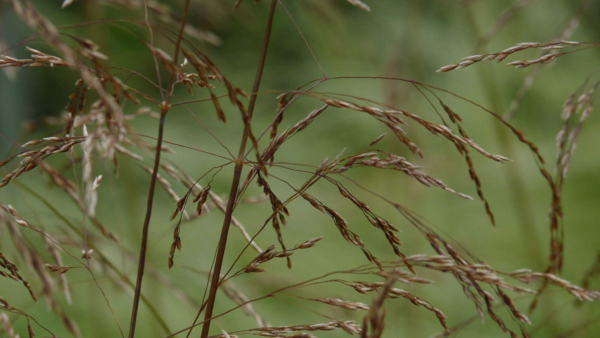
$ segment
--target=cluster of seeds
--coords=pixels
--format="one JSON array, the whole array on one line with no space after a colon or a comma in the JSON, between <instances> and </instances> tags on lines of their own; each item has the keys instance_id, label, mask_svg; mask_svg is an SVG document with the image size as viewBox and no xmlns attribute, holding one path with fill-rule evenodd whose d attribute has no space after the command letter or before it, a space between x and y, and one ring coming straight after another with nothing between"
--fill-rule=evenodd
<instances>
[{"instance_id":1,"label":"cluster of seeds","mask_svg":"<svg viewBox=\"0 0 600 338\"><path fill-rule=\"evenodd\" d=\"M308 300L326 304L343 308L349 310L367 310L370 308L366 304L358 302L354 302L346 301L339 299L320 298L318 299L306 299Z\"/></svg>"},{"instance_id":2,"label":"cluster of seeds","mask_svg":"<svg viewBox=\"0 0 600 338\"><path fill-rule=\"evenodd\" d=\"M476 187L479 198L483 202L486 213L490 219L491 223L495 226L495 218L490 206L488 202L483 193L481 181L476 171L468 149L464 144L460 143L455 143L455 145L460 154L464 157L469 169L469 174ZM470 139L466 132L461 125L462 121L462 117L451 109L450 107L440 100L438 101L442 106L453 124L458 127L459 134L465 138Z\"/></svg>"},{"instance_id":3,"label":"cluster of seeds","mask_svg":"<svg viewBox=\"0 0 600 338\"><path fill-rule=\"evenodd\" d=\"M194 73L185 73L183 70L188 64L187 58L178 70L178 77L177 81L182 84L186 86L190 95L194 95L192 89L195 84L202 88L215 88L214 86L199 79L199 75ZM207 77L210 81L216 79L216 76L212 75L208 75Z\"/></svg>"},{"instance_id":4,"label":"cluster of seeds","mask_svg":"<svg viewBox=\"0 0 600 338\"><path fill-rule=\"evenodd\" d=\"M11 262L0 252L0 267L7 271L0 270L0 276L14 280L19 282L23 284L27 289L29 293L33 300L37 302L37 299L29 282L24 280L19 273L19 270L17 266Z\"/></svg>"},{"instance_id":5,"label":"cluster of seeds","mask_svg":"<svg viewBox=\"0 0 600 338\"><path fill-rule=\"evenodd\" d=\"M355 233L348 228L348 223L341 215L331 208L325 205L312 196L304 192L301 196L313 206L313 207L331 217L343 238L348 242L360 248L370 262L374 263L380 266L379 260L367 249L364 243L360 237Z\"/></svg>"},{"instance_id":6,"label":"cluster of seeds","mask_svg":"<svg viewBox=\"0 0 600 338\"><path fill-rule=\"evenodd\" d=\"M428 187L437 187L463 198L471 200L470 196L457 192L438 179L426 174L419 170L421 167L413 165L403 157L378 150L378 152L386 156L384 159L380 158L378 153L374 152L363 153L350 158L342 168L342 170L346 170L355 165L359 165L383 169L391 169L400 171L414 178L422 184Z\"/></svg>"},{"instance_id":7,"label":"cluster of seeds","mask_svg":"<svg viewBox=\"0 0 600 338\"><path fill-rule=\"evenodd\" d=\"M180 234L181 228L181 217L174 230L173 237L174 240L171 246L169 254L169 258L168 262L169 268L173 268L175 249L181 251L182 246ZM194 197L193 203L198 203L196 210L198 216L201 216L204 209L206 209L205 204L209 195L211 188L210 183L208 186L201 190L199 194ZM189 195L193 189L190 189L188 193L183 197L177 201L177 206L174 212L171 217L171 220L175 219L180 212L185 214L185 207L187 203Z\"/></svg>"},{"instance_id":8,"label":"cluster of seeds","mask_svg":"<svg viewBox=\"0 0 600 338\"><path fill-rule=\"evenodd\" d=\"M15 67L43 67L66 66L71 66L66 62L58 57L46 54L42 52L32 48L26 47L26 50L32 53L31 59L18 59L5 55L0 55L0 68Z\"/></svg>"},{"instance_id":9,"label":"cluster of seeds","mask_svg":"<svg viewBox=\"0 0 600 338\"><path fill-rule=\"evenodd\" d=\"M429 131L435 135L441 135L453 143L468 146L490 159L500 162L509 161L509 159L500 155L491 154L478 145L471 139L467 137L457 135L449 128L445 126L430 122L414 114L401 110L383 110L374 107L362 106L346 101L330 99L322 99L322 101L333 107L340 108L344 108L367 113L373 116L388 126L396 135L412 152L423 156L421 150L411 141L406 137L406 133L400 126L406 123L397 116L402 115L415 121L424 127Z\"/></svg>"},{"instance_id":10,"label":"cluster of seeds","mask_svg":"<svg viewBox=\"0 0 600 338\"><path fill-rule=\"evenodd\" d=\"M298 333L298 331L306 331L310 332L325 331L332 331L340 329L351 335L362 332L358 325L353 321L331 321L333 322L305 325L286 326L272 327L264 327L243 331L245 332L255 334L262 337L285 338L313 338L316 336L304 332Z\"/></svg>"},{"instance_id":11,"label":"cluster of seeds","mask_svg":"<svg viewBox=\"0 0 600 338\"><path fill-rule=\"evenodd\" d=\"M317 237L298 244L293 247L293 248L282 251L275 250L275 246L273 245L269 247L261 253L254 258L243 270L238 273L233 275L232 277L236 276L243 272L244 273L252 273L263 272L263 269L258 268L259 265L267 262L275 258L288 258L292 255L294 251L298 250L307 249L314 247L316 243L324 237Z\"/></svg>"},{"instance_id":12,"label":"cluster of seeds","mask_svg":"<svg viewBox=\"0 0 600 338\"><path fill-rule=\"evenodd\" d=\"M60 266L48 264L45 264L45 268L49 271L51 272L55 272L61 274L61 275L77 267L65 266Z\"/></svg>"},{"instance_id":13,"label":"cluster of seeds","mask_svg":"<svg viewBox=\"0 0 600 338\"><path fill-rule=\"evenodd\" d=\"M285 215L289 216L289 212L287 208L275 194L270 187L268 183L262 176L258 170L257 173L257 182L258 186L263 188L263 192L269 198L271 206L272 206L273 214L271 218L273 228L274 228L277 234L278 240L284 251L286 250L281 231L280 223L286 226L286 222ZM287 255L288 268L291 268L291 261Z\"/></svg>"},{"instance_id":14,"label":"cluster of seeds","mask_svg":"<svg viewBox=\"0 0 600 338\"><path fill-rule=\"evenodd\" d=\"M556 51L571 47L580 47L577 51L587 48L600 46L599 44L593 43L571 41L561 40L563 41L548 43L543 43L529 42L521 43L497 53L484 54L465 57L462 62L455 64L451 64L440 68L437 72L446 72L463 68L470 66L475 63L482 61L488 61L493 60L500 62L514 53L529 49L535 49L540 48L547 51ZM546 54L536 59L530 60L518 60L507 64L518 68L524 68L534 64L545 64L550 63L559 57L575 52L574 51Z\"/></svg>"},{"instance_id":15,"label":"cluster of seeds","mask_svg":"<svg viewBox=\"0 0 600 338\"><path fill-rule=\"evenodd\" d=\"M417 297L406 291L401 289L391 287L389 283L390 279L396 281L399 275L395 272L387 273L386 282L365 282L361 281L349 282L343 282L344 284L353 288L358 292L362 294L366 294L374 292L387 295L383 298L388 298L392 299L403 298L408 300L416 306L421 306L435 314L442 326L446 329L448 328L446 322L447 316L440 310L434 307L428 302L418 297Z\"/></svg>"},{"instance_id":16,"label":"cluster of seeds","mask_svg":"<svg viewBox=\"0 0 600 338\"><path fill-rule=\"evenodd\" d=\"M18 178L22 174L30 171L38 166L40 162L55 154L68 152L74 145L83 142L84 139L77 137L68 137L64 138L60 137L48 137L43 139L30 141L26 143L22 146L23 148L34 145L38 145L44 143L42 149L25 151L16 156L22 159L18 167L6 175L0 182L0 187L3 187L9 184L11 180ZM0 166L4 165L11 160L0 162Z\"/></svg>"}]
</instances>

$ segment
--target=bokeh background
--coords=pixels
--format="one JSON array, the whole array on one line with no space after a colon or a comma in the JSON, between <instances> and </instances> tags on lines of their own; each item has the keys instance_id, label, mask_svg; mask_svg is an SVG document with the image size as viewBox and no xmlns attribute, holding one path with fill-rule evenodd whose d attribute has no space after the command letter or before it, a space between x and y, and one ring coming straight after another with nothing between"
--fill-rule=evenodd
<instances>
[{"instance_id":1,"label":"bokeh background","mask_svg":"<svg viewBox=\"0 0 600 338\"><path fill-rule=\"evenodd\" d=\"M577 41L600 41L599 3L589 0L583 10L581 1L464 1L370 0L371 12L364 12L341 0L283 0L328 76L381 76L411 79L450 90L502 114L506 113L527 76L536 71L537 77L510 121L537 145L552 169L556 153L555 137L562 125L560 115L563 102L597 69L600 51L593 49L560 58L553 64L523 69L487 62L441 75L434 70L478 52L497 52L520 42L553 40L577 16L579 22L569 39ZM501 165L476 154L472 156L498 224L492 227L479 200L466 201L439 189L427 188L400 172L354 169L349 177L422 216L443 233L492 266L505 272L523 268L544 271L549 254L549 209L551 194L529 150L487 113L446 94L443 100L463 117L465 130L484 148L514 160ZM173 332L190 325L198 308L177 296L180 290L197 302L201 300L224 215L217 210L182 227L183 251L176 254L176 266L169 271L166 265L174 222L168 221L175 204L159 186L150 231L149 265L174 283L170 289L152 275L145 279L143 291ZM562 276L578 284L597 259L600 246L600 195L599 118L593 115L584 125L564 188L565 264ZM366 263L361 252L343 240L331 220L300 199L289 206L291 216L282 233L288 246L318 236L326 237L314 248L294 255L292 271L281 260L267 263L266 272L234 278L233 285L252 299L283 286L332 271L353 268ZM22 68L13 73L0 72L0 152L2 160L15 152L14 144L56 133L56 128L44 126L42 119L63 114L78 74L65 68ZM266 2L246 0L238 10L232 10L233 1L192 1L189 24L207 33L205 40L192 39L234 83L250 92L260 49L267 9ZM125 275L134 280L137 263L131 256L138 252L150 176L123 157L115 174L109 162L95 161L94 175L105 174L99 193L98 217L120 238L119 244L110 243L94 232L91 239ZM280 8L277 14L263 82L253 123L255 130L263 130L276 114L278 91L288 91L320 76L320 71L289 16ZM331 109L286 145L275 160L318 165L325 157L333 158L345 147L348 155L364 150L374 138L388 131L379 123L358 112ZM599 337L599 304L579 304L563 291L547 293L531 317L530 334L534 337ZM406 131L425 153L424 159L412 155L390 134L378 146L408 159L456 190L477 197L465 163L451 144L412 124ZM148 37L144 26L128 23L99 23L64 31L94 40L109 57L109 65L133 69L156 80L151 55L136 36ZM86 271L79 268L68 273L74 304L67 304L57 283L57 298L67 314L77 322L84 337L118 337L119 332L101 294ZM343 93L381 101L439 123L436 113L412 85L395 81L367 80L342 80L323 83L317 91ZM143 20L141 1L133 1L128 9L107 1L78 1L61 11L59 1L33 1L38 10L60 27L107 18ZM474 307L451 276L423 272L424 277L437 280L433 285L399 285L444 311L451 326L477 315ZM295 300L267 299L253 305L272 325L308 324L328 321L305 307L336 317L360 320L364 314ZM428 337L443 331L433 314L403 299L388 301L386 337ZM378 258L395 258L386 241L332 185L320 182L309 192L342 214ZM59 218L23 188L12 184L0 190L0 201L14 205L26 219L65 241L72 236ZM219 154L225 153L186 110L175 107L167 118L165 140ZM394 208L349 182L342 180L352 192L401 230L402 250L405 254L434 253L425 240ZM0 296L24 310L61 337L70 336L58 318L41 301L35 305L21 287L0 278ZM191 111L233 151L237 151L242 129L238 111L224 103L229 122L225 125L219 122L210 103L189 104ZM35 171L22 175L20 182L46 198L75 225L82 226L81 214L71 200ZM125 331L128 327L133 291L100 265L96 273ZM224 160L172 145L175 153L163 155L196 178ZM1 51L34 35L4 2L0 6ZM241 204L234 214L253 234L270 214L270 204ZM339 298L369 303L372 298L338 286L325 285L302 290L302 296L313 298ZM239 310L214 322L213 333L257 327L255 322ZM456 336L465 337L507 337L487 316L484 324L477 319ZM280 129L291 126L321 104L313 98L300 98L287 112ZM143 305L138 320L138 337L165 337L165 332ZM4 53L21 58L29 57L25 45L54 55L53 47L36 37ZM244 245L243 237L232 227L224 267L229 267ZM225 197L229 189L233 167L227 167L213 180L212 190ZM156 135L158 120L140 117L133 124L139 134ZM22 264L5 228L0 233L0 251ZM271 172L299 187L309 175L275 168ZM158 98L156 88L133 76L127 84ZM278 241L270 225L256 241L264 248ZM293 193L285 184L273 179L269 182L282 200ZM193 98L181 86L174 94L184 100L206 98L206 93L198 90ZM50 161L73 179L67 156ZM21 337L26 335L25 319L9 315ZM216 311L221 312L236 305L220 294ZM184 1L163 1L178 18ZM525 311L533 297L515 295L519 307ZM174 47L158 35L156 45L171 54ZM39 288L32 272L23 267L23 276ZM43 246L38 235L26 234L33 245ZM260 196L260 189L253 184L245 196ZM509 59L536 58L536 50ZM81 250L80 241L67 246L75 254ZM343 336L342 332L317 334L323 337ZM173 183L176 192L183 195L186 189ZM255 253L249 252L241 260L248 263ZM127 104L124 111L133 112L137 107ZM76 264L64 255L65 265ZM592 281L591 287L600 288L600 282ZM510 322L508 311L499 311ZM0 170L5 174L12 164Z\"/></svg>"}]
</instances>

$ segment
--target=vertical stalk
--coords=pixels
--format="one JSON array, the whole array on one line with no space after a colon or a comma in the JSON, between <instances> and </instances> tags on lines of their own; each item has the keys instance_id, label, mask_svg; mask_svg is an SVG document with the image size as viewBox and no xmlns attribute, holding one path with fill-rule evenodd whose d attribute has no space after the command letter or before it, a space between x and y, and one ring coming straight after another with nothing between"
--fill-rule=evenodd
<instances>
[{"instance_id":1,"label":"vertical stalk","mask_svg":"<svg viewBox=\"0 0 600 338\"><path fill-rule=\"evenodd\" d=\"M159 169L161 156L165 121L167 114L171 107L170 102L175 82L176 74L172 72L170 78L167 88L168 94L165 101L161 105L161 115L159 123L159 129L153 171L149 191L146 213L142 233L142 240L140 254L138 262L138 267L133 304L128 338L134 338L138 311L144 272L148 242L149 226L152 212L155 188ZM189 9L190 0L186 0L182 19L175 47L174 56L174 64L177 64L181 43Z\"/></svg>"},{"instance_id":2,"label":"vertical stalk","mask_svg":"<svg viewBox=\"0 0 600 338\"><path fill-rule=\"evenodd\" d=\"M145 265L150 220L151 218L153 202L158 170L159 170L161 152L166 114L166 109L162 108L159 126L159 131L155 158L153 172L150 184L146 213L142 233L142 241L140 254L138 264L138 268L132 312L128 337L133 338L134 337L140 298Z\"/></svg>"},{"instance_id":3,"label":"vertical stalk","mask_svg":"<svg viewBox=\"0 0 600 338\"><path fill-rule=\"evenodd\" d=\"M221 270L230 226L244 162L244 155L248 138L248 130L245 129L243 135L235 166L233 179L221 234L218 249L214 270L212 274L211 285L209 295L201 337L206 338L208 335L217 292L220 282ZM248 108L248 119L250 120L253 114L265 64L270 39L275 12L277 5L277 0L271 0L270 9L261 54L257 71Z\"/></svg>"}]
</instances>

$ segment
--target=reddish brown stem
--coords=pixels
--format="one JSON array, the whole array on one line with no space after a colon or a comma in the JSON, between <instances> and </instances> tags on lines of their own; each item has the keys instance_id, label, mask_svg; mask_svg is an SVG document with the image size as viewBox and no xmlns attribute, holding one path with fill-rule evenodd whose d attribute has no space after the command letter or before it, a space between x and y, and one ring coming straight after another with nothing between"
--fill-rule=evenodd
<instances>
[{"instance_id":1,"label":"reddish brown stem","mask_svg":"<svg viewBox=\"0 0 600 338\"><path fill-rule=\"evenodd\" d=\"M211 286L209 294L201 337L204 338L208 337L210 326L216 295L220 282L220 277L227 240L228 234L236 199L244 162L244 154L248 138L248 130L245 129L236 161L233 179L221 234L218 249L215 265L211 280ZM250 100L248 108L248 119L252 118L253 113L255 106L258 92L264 68L271 34L275 11L277 6L277 0L272 0L271 3L262 50Z\"/></svg>"},{"instance_id":2,"label":"reddish brown stem","mask_svg":"<svg viewBox=\"0 0 600 338\"><path fill-rule=\"evenodd\" d=\"M157 174L159 167L163 136L166 112L163 108L161 115L157 145L152 178L150 184L146 216L143 227L141 249L138 264L138 270L135 289L134 299L130 324L130 328L128 336L130 338L134 338L138 310L141 293L141 289L144 271L149 229L149 223L151 218L154 194L156 183Z\"/></svg>"},{"instance_id":3,"label":"reddish brown stem","mask_svg":"<svg viewBox=\"0 0 600 338\"><path fill-rule=\"evenodd\" d=\"M170 108L170 101L176 73L171 73L168 87L169 93L167 96L166 101L161 104L161 113L154 165L149 191L145 220L143 225L141 249L138 263L138 267L134 297L128 338L134 338L138 311L144 272L148 242L149 226L152 212L155 188L160 164L161 153L163 140L164 128L166 116ZM190 0L186 0L182 19L177 41L175 46L174 59L174 64L177 64L181 43L189 9Z\"/></svg>"}]
</instances>

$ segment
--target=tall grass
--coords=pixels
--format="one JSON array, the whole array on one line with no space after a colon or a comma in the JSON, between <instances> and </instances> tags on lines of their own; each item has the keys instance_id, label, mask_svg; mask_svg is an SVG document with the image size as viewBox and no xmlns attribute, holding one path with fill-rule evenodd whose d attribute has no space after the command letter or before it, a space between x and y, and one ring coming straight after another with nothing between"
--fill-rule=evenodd
<instances>
[{"instance_id":1,"label":"tall grass","mask_svg":"<svg viewBox=\"0 0 600 338\"><path fill-rule=\"evenodd\" d=\"M386 306L391 299L409 301L416 311L427 311L440 324L440 337L452 336L474 320L455 322L444 313L445 309L397 285L432 285L446 274L461 286L452 291L464 294L481 320L489 319L507 335L527 337L530 320L514 295L526 295L532 312L540 297L550 286L567 293L579 301L600 299L600 292L588 288L597 271L596 261L579 286L558 276L563 269L564 233L562 190L584 121L591 115L598 82L589 79L565 101L562 117L565 122L557 137L557 158L547 162L536 143L509 121L515 110L505 116L452 91L418 81L390 76L330 76L286 6L287 1L271 0L258 5L268 13L264 22L254 22L263 27L262 44L247 53L258 59L252 88L248 92L234 84L218 66L220 62L202 49L203 42L216 43L217 37L190 24L191 0L186 0L176 14L155 1L110 0L109 4L136 10L137 19L104 18L68 27L56 27L28 1L7 0L12 11L37 34L2 52L0 68L49 67L79 75L72 95L66 99L65 114L42 121L55 132L22 143L12 140L12 154L0 166L8 169L0 183L0 188L12 186L37 201L30 212L14 209L8 195L0 203L0 217L13 246L0 248L0 275L13 283L0 296L1 322L8 338L23 334L58 337L51 328L13 300L12 296L25 291L34 302L45 302L72 337L91 337L95 332L80 329L65 304L79 302L71 293L70 274L83 269L93 282L86 286L100 293L105 303L93 305L90 316L103 311L111 315L111 335L134 338L137 328L148 325L139 313L146 311L164 332L153 332L158 337L314 337L329 332L366 337L397 336L386 329ZM477 156L499 164L512 160L486 149L466 131L467 115L453 106L455 101L489 115L531 154L550 191L550 257L545 272L522 269L505 272L492 267L421 216L349 174L358 171L390 172L465 200L474 199L428 173L428 168L413 163L433 152L420 145L424 138L435 136L449 144L466 168L491 226L497 221L473 158ZM322 76L290 90L260 90L264 72L269 66L269 52L279 46L272 34L277 17L288 16ZM286 223L295 216L292 204L310 206L309 220L323 215L349 245L330 254L343 258L355 250L365 257L351 269L341 268L314 277L294 273L294 261L303 259L318 267L326 258L312 248L331 245L335 239L316 237L290 238ZM345 126L324 116L340 111L350 119L367 118L388 131L375 138L362 138L369 125L352 131L363 145L362 149L340 149L336 156L301 161L288 161L312 156L312 148L291 154L287 145L321 122L332 141ZM443 73L474 66L483 61L500 61L527 50L542 50L540 57L507 63L518 68L547 64L574 53L598 47L598 43L560 40L546 43L521 43L497 53L472 55L437 70ZM97 25L118 27L142 43L154 74L113 64L94 34L83 37L70 32ZM435 121L393 104L336 91L318 91L327 83L331 88L348 81L402 83L438 114ZM219 239L212 239L214 256L196 258L199 266L185 268L197 272L207 281L191 293L178 285L179 256L201 241L185 231L193 224L203 224L211 210L223 215ZM175 109L187 111L199 125L198 133L211 137L219 152L171 141L165 136ZM169 269L160 270L147 262L154 248L149 234L157 205L172 206L170 251L159 253ZM272 326L253 304L269 299L309 311L321 318L321 322ZM97 206L131 197L147 197L144 219L118 227L107 222ZM169 308L145 286L150 279L195 309L193 320L181 328L167 322ZM400 227L366 202L373 197L388 205L432 248L427 252L401 251L402 243L417 240L401 233ZM278 274L259 280L272 291L253 298L241 292L276 261L284 261L288 269L283 287ZM188 171L166 155L180 147L212 158L220 164L207 166L198 155L198 171ZM133 185L130 196L118 196L114 185L132 186L119 172L125 164L149 176L144 188ZM48 198L34 182L34 169L74 204ZM239 206L245 204L258 208L269 205L261 225L247 225ZM327 285L366 295L372 298L370 304L328 295ZM309 101L314 108L285 129L283 123L300 99ZM120 287L133 291L129 318L113 305ZM139 120L152 120L158 129L155 135L139 134L135 128ZM277 95L275 114L257 109L257 101ZM386 250L374 249L358 233L377 233ZM255 327L237 328L238 308L254 319ZM123 258L137 265L135 277L116 262L115 247ZM512 15L505 14L478 45L491 39ZM61 227L47 228L37 212L50 212ZM225 176L230 184L226 196L213 182ZM199 119L191 106L203 102L210 105ZM32 55L26 59L7 56L8 52L25 49ZM242 234L244 245L230 245L232 230ZM124 232L135 232L142 239L140 244L124 240ZM269 124L261 125L255 122L256 115L268 114ZM371 10L363 1L347 0L358 9ZM347 311L321 313L321 304ZM128 85L131 78L141 79L145 86ZM237 153L224 139L237 139ZM318 184L334 195L319 196ZM250 6L252 1L236 1L233 7ZM42 39L38 50L24 46ZM248 197L248 190L259 188L262 194ZM277 243L269 243L268 232L273 230ZM113 192L110 199L99 193L102 189ZM237 305L228 308L222 294ZM66 0L62 7L68 9L74 1ZM115 286L109 292L103 279ZM179 96L184 87L190 97ZM344 217L353 212L363 217ZM511 107L520 103L522 92ZM22 316L21 326L12 325ZM200 268L210 261L210 270ZM523 6L511 7L510 14ZM353 208L338 208L345 203Z\"/></svg>"}]
</instances>

